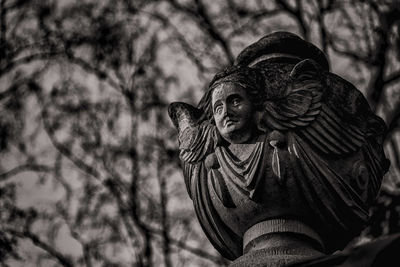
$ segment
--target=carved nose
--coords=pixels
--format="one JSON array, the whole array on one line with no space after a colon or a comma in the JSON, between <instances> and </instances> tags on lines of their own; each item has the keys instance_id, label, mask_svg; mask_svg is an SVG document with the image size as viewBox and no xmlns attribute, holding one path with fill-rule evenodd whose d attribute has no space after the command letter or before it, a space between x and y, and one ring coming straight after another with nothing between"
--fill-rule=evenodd
<instances>
[{"instance_id":1,"label":"carved nose","mask_svg":"<svg viewBox=\"0 0 400 267\"><path fill-rule=\"evenodd\" d=\"M225 116L231 114L230 109L228 105L226 105L224 106L223 115Z\"/></svg>"},{"instance_id":2,"label":"carved nose","mask_svg":"<svg viewBox=\"0 0 400 267\"><path fill-rule=\"evenodd\" d=\"M223 111L222 115L225 116L228 114L227 108L225 107L223 107Z\"/></svg>"}]
</instances>

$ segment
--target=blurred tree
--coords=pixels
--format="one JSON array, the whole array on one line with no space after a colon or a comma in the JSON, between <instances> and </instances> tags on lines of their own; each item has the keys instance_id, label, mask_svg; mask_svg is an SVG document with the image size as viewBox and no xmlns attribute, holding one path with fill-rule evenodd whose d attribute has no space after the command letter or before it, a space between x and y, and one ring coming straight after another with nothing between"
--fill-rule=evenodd
<instances>
[{"instance_id":1,"label":"blurred tree","mask_svg":"<svg viewBox=\"0 0 400 267\"><path fill-rule=\"evenodd\" d=\"M68 1L0 0L0 263L4 266L188 266L222 266L228 264L212 248L198 225L181 176L173 128L165 113L169 102L178 99L193 103L198 100L208 82L216 71L231 63L240 50L270 32L280 30L292 31L317 44L329 57L333 71L354 83L367 97L373 109L386 120L389 127L386 143L387 153L392 162L392 168L385 180L381 196L373 210L371 225L363 235L374 237L399 230L400 168L399 124L400 46L400 1L315 1L288 0L258 1L164 0Z\"/></svg>"}]
</instances>

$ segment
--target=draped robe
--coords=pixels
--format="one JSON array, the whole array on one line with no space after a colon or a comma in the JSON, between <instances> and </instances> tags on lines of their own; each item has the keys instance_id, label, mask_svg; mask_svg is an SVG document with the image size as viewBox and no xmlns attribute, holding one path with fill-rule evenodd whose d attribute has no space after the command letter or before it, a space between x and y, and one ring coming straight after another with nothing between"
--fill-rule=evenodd
<instances>
[{"instance_id":1,"label":"draped robe","mask_svg":"<svg viewBox=\"0 0 400 267\"><path fill-rule=\"evenodd\" d=\"M248 144L252 148L247 158L241 160L224 144L219 144L215 126L203 122L190 138L190 147L197 147L193 150L181 149L180 156L182 160L185 180L188 192L194 204L196 214L205 233L216 249L225 257L232 260L242 255L242 240L244 232L255 223L259 221L280 218L295 218L309 225L323 238L327 251L332 251L342 247L362 229L362 225L368 220L368 209L372 196L376 196L380 183L373 174L373 168L378 168L370 142L363 146L357 153L340 158L332 158L326 155L322 156L301 137L294 132L284 132L288 144L278 149L271 147L268 133L260 135L253 144ZM274 154L278 155L282 178L278 177L272 170ZM371 164L361 164L365 161ZM340 241L336 238L339 233Z\"/></svg>"}]
</instances>

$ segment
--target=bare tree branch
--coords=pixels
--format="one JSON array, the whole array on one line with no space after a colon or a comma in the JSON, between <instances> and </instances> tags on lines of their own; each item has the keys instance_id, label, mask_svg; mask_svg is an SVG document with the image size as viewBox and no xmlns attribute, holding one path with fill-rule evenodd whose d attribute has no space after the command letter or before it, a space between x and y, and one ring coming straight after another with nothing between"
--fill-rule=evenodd
<instances>
[{"instance_id":1,"label":"bare tree branch","mask_svg":"<svg viewBox=\"0 0 400 267\"><path fill-rule=\"evenodd\" d=\"M60 55L63 53L61 52L44 52L40 53L37 53L26 56L9 62L5 66L0 68L0 77L6 74L16 67L21 65L23 64L27 64L37 60L47 60L55 56Z\"/></svg>"},{"instance_id":2,"label":"bare tree branch","mask_svg":"<svg viewBox=\"0 0 400 267\"><path fill-rule=\"evenodd\" d=\"M386 133L387 139L388 140L392 139L391 138L391 136L395 130L399 128L400 124L400 106L398 103L394 111L392 111L390 115L387 119L388 128Z\"/></svg>"},{"instance_id":3,"label":"bare tree branch","mask_svg":"<svg viewBox=\"0 0 400 267\"><path fill-rule=\"evenodd\" d=\"M109 85L113 88L120 92L124 90L125 88L122 84L118 83L112 79L108 73L104 70L102 70L79 57L77 57L70 51L66 52L66 56L70 61L70 63L73 63L83 68L87 72L95 74L101 80L106 80Z\"/></svg>"},{"instance_id":4,"label":"bare tree branch","mask_svg":"<svg viewBox=\"0 0 400 267\"><path fill-rule=\"evenodd\" d=\"M164 263L166 267L172 267L171 257L170 256L170 239L168 234L170 229L169 224L168 208L167 206L168 202L167 191L166 179L162 173L162 169L164 164L163 159L161 155L161 146L156 151L156 160L157 164L156 169L156 174L158 178L159 188L160 201L161 219L161 228L163 241L163 245ZM156 128L160 127L159 119L157 119L155 124Z\"/></svg>"},{"instance_id":5,"label":"bare tree branch","mask_svg":"<svg viewBox=\"0 0 400 267\"><path fill-rule=\"evenodd\" d=\"M326 56L328 57L328 45L329 43L328 38L329 38L324 19L326 14L326 13L330 12L333 5L333 1L329 0L326 6L325 7L321 1L315 1L317 11L315 16L316 18L320 33L320 37L321 47Z\"/></svg>"},{"instance_id":6,"label":"bare tree branch","mask_svg":"<svg viewBox=\"0 0 400 267\"><path fill-rule=\"evenodd\" d=\"M370 90L367 97L372 104L372 109L376 110L382 98L385 86L384 73L386 69L387 57L387 53L390 47L390 32L392 27L400 18L400 7L396 6L398 8L394 7L386 12L382 12L378 13L380 25L377 32L378 33L376 51L374 61L378 66L375 76L371 82Z\"/></svg>"},{"instance_id":7,"label":"bare tree branch","mask_svg":"<svg viewBox=\"0 0 400 267\"><path fill-rule=\"evenodd\" d=\"M80 169L86 173L92 176L97 179L101 179L101 176L99 172L93 167L87 164L80 159L75 155L72 152L67 146L62 144L57 141L54 135L54 131L51 126L48 120L48 116L47 112L48 112L44 107L42 114L43 121L44 127L52 143L57 149L60 152Z\"/></svg>"},{"instance_id":8,"label":"bare tree branch","mask_svg":"<svg viewBox=\"0 0 400 267\"><path fill-rule=\"evenodd\" d=\"M293 18L298 22L299 28L302 36L307 40L310 38L308 32L309 32L307 24L304 19L303 15L302 4L301 0L296 0L296 7L294 8L289 5L285 0L275 0L278 5L284 10Z\"/></svg>"},{"instance_id":9,"label":"bare tree branch","mask_svg":"<svg viewBox=\"0 0 400 267\"><path fill-rule=\"evenodd\" d=\"M234 57L227 40L221 34L211 20L211 19L207 13L206 9L204 5L201 0L194 0L195 2L196 9L192 9L188 7L182 5L175 0L169 0L169 3L175 8L189 15L194 18L197 23L201 28L204 31L221 46L230 64L234 63Z\"/></svg>"},{"instance_id":10,"label":"bare tree branch","mask_svg":"<svg viewBox=\"0 0 400 267\"><path fill-rule=\"evenodd\" d=\"M392 163L397 169L400 169L400 152L398 144L395 142L394 138L391 138L389 142L392 147L393 152L394 156L394 159ZM400 186L400 183L399 184Z\"/></svg>"},{"instance_id":11,"label":"bare tree branch","mask_svg":"<svg viewBox=\"0 0 400 267\"><path fill-rule=\"evenodd\" d=\"M160 21L162 24L167 25L172 29L175 34L174 38L176 38L190 60L198 67L199 71L201 74L210 70L204 65L199 57L195 55L193 49L182 33L180 33L179 29L174 25L171 22L168 18L160 13L156 12L157 13L150 13L150 15Z\"/></svg>"},{"instance_id":12,"label":"bare tree branch","mask_svg":"<svg viewBox=\"0 0 400 267\"><path fill-rule=\"evenodd\" d=\"M12 229L6 229L6 232L8 232L19 238L27 239L31 240L33 244L47 252L47 253L53 257L63 266L70 267L74 266L70 258L64 255L60 252L53 246L48 244L42 240L35 234L29 231L19 231Z\"/></svg>"},{"instance_id":13,"label":"bare tree branch","mask_svg":"<svg viewBox=\"0 0 400 267\"><path fill-rule=\"evenodd\" d=\"M204 250L200 248L196 248L187 244L187 243L174 238L170 236L169 239L172 245L185 250L194 254L198 256L206 259L217 264L220 264L217 266L225 265L226 261L221 259L221 257L217 256L215 256ZM157 229L151 228L151 233L155 235L159 235L162 236L163 234L161 230Z\"/></svg>"},{"instance_id":14,"label":"bare tree branch","mask_svg":"<svg viewBox=\"0 0 400 267\"><path fill-rule=\"evenodd\" d=\"M46 165L38 164L26 163L28 164L18 166L6 172L0 174L0 182L3 182L8 179L23 172L49 172L53 171L53 167Z\"/></svg>"},{"instance_id":15,"label":"bare tree branch","mask_svg":"<svg viewBox=\"0 0 400 267\"><path fill-rule=\"evenodd\" d=\"M387 84L389 84L395 82L399 79L400 79L400 71L396 71L398 72L394 72L389 75L388 76L385 80L384 78L384 83Z\"/></svg>"},{"instance_id":16,"label":"bare tree branch","mask_svg":"<svg viewBox=\"0 0 400 267\"><path fill-rule=\"evenodd\" d=\"M7 9L5 6L5 4L6 0L1 0L0 3L0 56L1 60L5 59L6 57L6 53L7 49L6 38L7 28L6 21Z\"/></svg>"}]
</instances>

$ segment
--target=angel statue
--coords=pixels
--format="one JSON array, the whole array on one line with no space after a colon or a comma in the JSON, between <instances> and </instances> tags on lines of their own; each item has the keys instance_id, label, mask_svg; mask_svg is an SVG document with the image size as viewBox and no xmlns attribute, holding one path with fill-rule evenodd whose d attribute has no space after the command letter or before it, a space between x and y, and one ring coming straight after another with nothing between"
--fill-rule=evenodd
<instances>
[{"instance_id":1,"label":"angel statue","mask_svg":"<svg viewBox=\"0 0 400 267\"><path fill-rule=\"evenodd\" d=\"M382 178L389 165L382 148L382 144L386 127L382 119L374 115L364 97L353 85L329 71L329 64L324 54L316 47L293 34L285 32L276 32L266 36L240 53L234 65L216 74L197 107L179 102L172 103L169 108L169 114L178 131L180 155L186 185L200 223L210 242L226 258L234 261L231 266L282 266L324 256L344 247L351 239L358 235L369 218L368 211L379 191Z\"/></svg>"}]
</instances>

